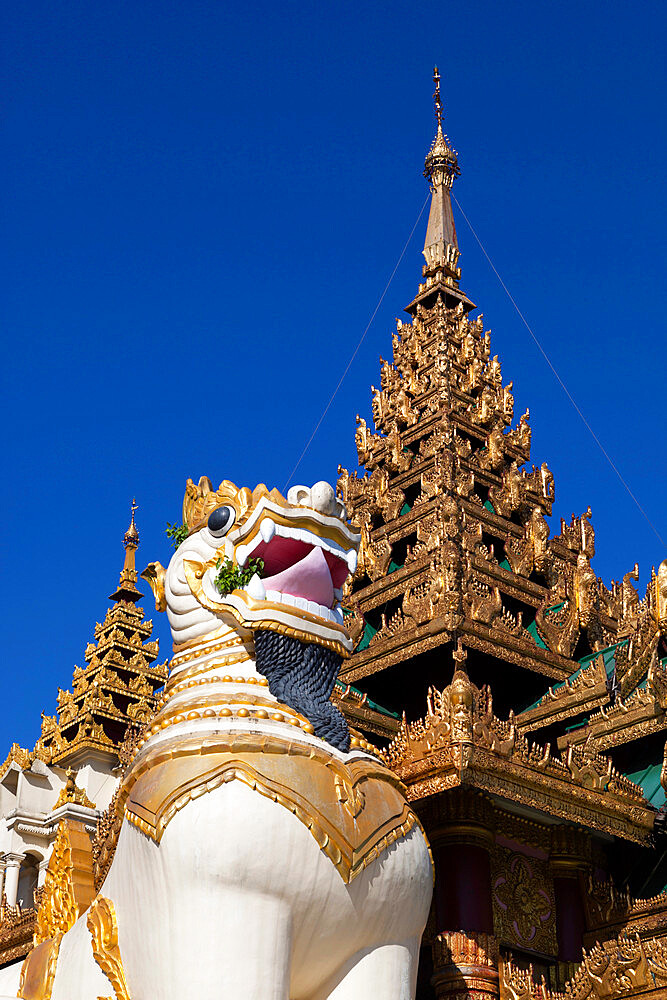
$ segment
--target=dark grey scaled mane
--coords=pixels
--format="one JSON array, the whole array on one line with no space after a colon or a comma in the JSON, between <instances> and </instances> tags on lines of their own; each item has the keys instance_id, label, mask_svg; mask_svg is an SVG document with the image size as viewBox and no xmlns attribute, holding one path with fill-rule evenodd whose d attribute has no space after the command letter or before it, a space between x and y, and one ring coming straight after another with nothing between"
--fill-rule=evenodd
<instances>
[{"instance_id":1,"label":"dark grey scaled mane","mask_svg":"<svg viewBox=\"0 0 667 1000\"><path fill-rule=\"evenodd\" d=\"M331 703L330 699L342 658L336 653L320 645L309 643L269 630L256 630L254 634L255 653L257 669L267 679L270 691L277 699L305 716L313 727L316 735L341 751L348 752L350 745L350 735L347 723L341 712Z\"/></svg>"}]
</instances>

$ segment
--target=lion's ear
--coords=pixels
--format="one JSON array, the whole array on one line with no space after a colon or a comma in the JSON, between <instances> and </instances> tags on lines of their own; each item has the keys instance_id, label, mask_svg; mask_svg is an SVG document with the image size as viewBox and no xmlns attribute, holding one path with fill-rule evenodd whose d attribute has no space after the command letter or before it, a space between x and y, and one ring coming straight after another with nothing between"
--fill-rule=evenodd
<instances>
[{"instance_id":1,"label":"lion's ear","mask_svg":"<svg viewBox=\"0 0 667 1000\"><path fill-rule=\"evenodd\" d=\"M165 567L158 561L149 564L140 575L144 579L148 582L152 590L155 600L156 610L162 612L166 610L165 578L166 572Z\"/></svg>"}]
</instances>

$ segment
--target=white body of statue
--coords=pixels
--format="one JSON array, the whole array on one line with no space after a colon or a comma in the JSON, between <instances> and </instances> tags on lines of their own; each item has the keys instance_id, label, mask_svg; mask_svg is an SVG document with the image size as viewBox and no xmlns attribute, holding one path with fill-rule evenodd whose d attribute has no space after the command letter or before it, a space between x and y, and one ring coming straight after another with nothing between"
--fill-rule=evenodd
<instances>
[{"instance_id":1,"label":"white body of statue","mask_svg":"<svg viewBox=\"0 0 667 1000\"><path fill-rule=\"evenodd\" d=\"M251 494L224 482L217 492L204 480L186 491L184 519L190 530L165 571L154 565L149 574L158 601L168 612L175 645L170 677L158 715L124 777L120 802L124 817L113 861L96 900L61 939L49 984L51 1000L221 1000L411 1000L414 996L419 948L432 894L432 865L426 839L393 774L356 740L348 751L318 736L308 716L310 682L305 674L305 701L292 692L292 704L272 693L271 686L291 691L291 670L274 684L270 649L259 668L259 631L287 637L290 648L303 645L345 656L351 646L338 607L341 587L354 561L358 539L345 523L345 512L326 483L290 491L287 500L261 486ZM214 586L221 558L237 569L260 557L265 568L225 596ZM32 997L30 983L48 976L35 957L24 975L25 993L19 994L19 965L0 971L0 995ZM332 709L333 742L345 741Z\"/></svg>"}]
</instances>

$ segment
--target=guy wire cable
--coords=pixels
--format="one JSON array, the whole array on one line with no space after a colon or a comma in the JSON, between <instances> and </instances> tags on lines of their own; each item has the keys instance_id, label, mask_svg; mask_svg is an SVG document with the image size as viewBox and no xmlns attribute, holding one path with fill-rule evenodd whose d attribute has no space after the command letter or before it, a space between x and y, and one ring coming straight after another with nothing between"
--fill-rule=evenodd
<instances>
[{"instance_id":1,"label":"guy wire cable","mask_svg":"<svg viewBox=\"0 0 667 1000\"><path fill-rule=\"evenodd\" d=\"M387 292L412 238L431 195L429 190L414 224L369 321L328 402L283 488L284 495L288 486L293 480L295 474L310 446L346 376L369 330Z\"/></svg>"},{"instance_id":2,"label":"guy wire cable","mask_svg":"<svg viewBox=\"0 0 667 1000\"><path fill-rule=\"evenodd\" d=\"M499 273L467 216L453 192L452 197L489 264L513 306L564 392L595 441L609 464L664 548L665 542L606 450L579 407L533 331L524 316Z\"/></svg>"}]
</instances>

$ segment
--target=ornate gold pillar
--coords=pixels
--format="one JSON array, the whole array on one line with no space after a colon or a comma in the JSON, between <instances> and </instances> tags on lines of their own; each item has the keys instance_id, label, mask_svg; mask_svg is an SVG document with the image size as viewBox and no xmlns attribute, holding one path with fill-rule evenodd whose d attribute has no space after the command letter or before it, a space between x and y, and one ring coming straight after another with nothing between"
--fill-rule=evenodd
<instances>
[{"instance_id":1,"label":"ornate gold pillar","mask_svg":"<svg viewBox=\"0 0 667 1000\"><path fill-rule=\"evenodd\" d=\"M552 831L552 845L549 863L553 874L556 905L556 928L558 944L558 963L579 963L582 957L583 939L586 928L584 902L582 887L584 874L590 866L590 846L589 839L583 831L573 827L563 825L554 827Z\"/></svg>"},{"instance_id":2,"label":"ornate gold pillar","mask_svg":"<svg viewBox=\"0 0 667 1000\"><path fill-rule=\"evenodd\" d=\"M496 939L490 934L457 931L440 933L433 941L434 974L431 981L438 1000L496 1000L499 996L498 945Z\"/></svg>"}]
</instances>

